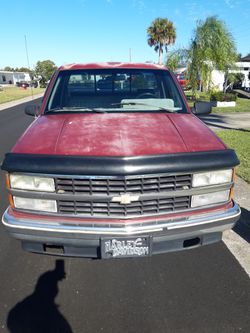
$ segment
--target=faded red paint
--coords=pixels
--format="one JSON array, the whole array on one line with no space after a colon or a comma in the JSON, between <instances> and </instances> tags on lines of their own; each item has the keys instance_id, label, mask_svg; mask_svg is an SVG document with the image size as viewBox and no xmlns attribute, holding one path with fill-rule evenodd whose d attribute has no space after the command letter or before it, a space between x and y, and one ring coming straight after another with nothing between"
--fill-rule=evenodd
<instances>
[{"instance_id":1,"label":"faded red paint","mask_svg":"<svg viewBox=\"0 0 250 333\"><path fill-rule=\"evenodd\" d=\"M127 113L108 113L102 114L98 113L86 114L88 113L44 115L43 112L52 88L60 70L98 69L111 68L130 68L167 70L166 67L153 64L137 63L110 63L73 64L60 67L54 74L46 91L41 110L41 116L31 125L17 142L12 151L18 153L43 154L77 155L100 156L132 156L189 152L224 149L226 145L218 138L197 118L192 113L186 114L142 113L141 112ZM171 74L178 87L183 99L187 106L187 102L183 92L179 85L175 76Z\"/></svg>"},{"instance_id":2,"label":"faded red paint","mask_svg":"<svg viewBox=\"0 0 250 333\"><path fill-rule=\"evenodd\" d=\"M41 108L41 115L34 121L20 138L12 149L13 153L85 156L132 156L170 154L185 152L192 152L222 150L226 148L223 142L201 121L191 113L184 94L175 76L171 74L189 111L187 114L172 114L160 112L145 113L141 112L91 113L62 113L46 115L44 109L56 79L60 70L99 69L112 68L129 68L167 70L166 67L152 64L108 63L94 64L74 64L60 67L54 74L46 91ZM152 216L122 219L112 218L84 218L79 216L65 217L60 216L60 221L68 224L85 223L107 223L112 224L124 222L141 223L152 221ZM169 218L175 218L192 217L198 214L220 211L225 211L233 206L233 201L228 203L208 208L170 214L166 214L153 217L154 222L165 221ZM8 212L15 218L41 222L45 221L58 222L58 216L53 215L22 212L9 207Z\"/></svg>"},{"instance_id":3,"label":"faded red paint","mask_svg":"<svg viewBox=\"0 0 250 333\"><path fill-rule=\"evenodd\" d=\"M67 70L88 69L110 69L114 68L135 69L167 69L165 66L161 65L154 64L148 63L133 63L113 62L104 62L102 63L97 63L77 64L73 64L65 65L60 67L59 70Z\"/></svg>"},{"instance_id":4,"label":"faded red paint","mask_svg":"<svg viewBox=\"0 0 250 333\"><path fill-rule=\"evenodd\" d=\"M76 155L101 156L131 156L203 151L210 150L218 150L226 148L223 144L198 118L191 114L179 114L149 113L133 112L135 113L89 113L44 115L40 117L32 124L18 141L12 151L18 153L43 154Z\"/></svg>"}]
</instances>

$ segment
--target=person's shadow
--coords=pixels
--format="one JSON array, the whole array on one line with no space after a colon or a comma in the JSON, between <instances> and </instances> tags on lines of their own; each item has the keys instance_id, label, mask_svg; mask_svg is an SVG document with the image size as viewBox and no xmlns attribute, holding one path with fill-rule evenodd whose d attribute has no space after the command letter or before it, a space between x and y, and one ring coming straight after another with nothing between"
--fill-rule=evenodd
<instances>
[{"instance_id":1,"label":"person's shadow","mask_svg":"<svg viewBox=\"0 0 250 333\"><path fill-rule=\"evenodd\" d=\"M59 312L58 307L55 303L55 298L58 293L58 282L65 278L64 264L64 260L56 260L56 266L54 270L48 271L41 275L37 282L34 292L22 301L16 304L10 311L7 320L7 327L11 333L60 333L72 333L71 327L61 313Z\"/></svg>"}]
</instances>

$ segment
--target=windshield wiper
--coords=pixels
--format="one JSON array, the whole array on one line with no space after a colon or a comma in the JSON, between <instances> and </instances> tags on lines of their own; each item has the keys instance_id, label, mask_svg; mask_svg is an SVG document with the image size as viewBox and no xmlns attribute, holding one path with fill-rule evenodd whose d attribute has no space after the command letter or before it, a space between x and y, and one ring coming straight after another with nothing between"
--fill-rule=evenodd
<instances>
[{"instance_id":1,"label":"windshield wiper","mask_svg":"<svg viewBox=\"0 0 250 333\"><path fill-rule=\"evenodd\" d=\"M110 105L117 106L122 106L127 105L134 106L138 105L151 107L153 108L157 108L157 110L162 111L169 113L174 113L174 112L182 110L182 108L175 107L173 108L167 108L157 105L150 104L141 102L123 102L119 103L114 103ZM134 109L124 109L124 111L130 111L128 110L135 111L135 109Z\"/></svg>"},{"instance_id":2,"label":"windshield wiper","mask_svg":"<svg viewBox=\"0 0 250 333\"><path fill-rule=\"evenodd\" d=\"M106 113L106 111L102 109L98 108L94 108L76 107L57 107L55 108L49 109L46 113L66 112L75 112L73 111L80 112L89 112L102 113Z\"/></svg>"}]
</instances>

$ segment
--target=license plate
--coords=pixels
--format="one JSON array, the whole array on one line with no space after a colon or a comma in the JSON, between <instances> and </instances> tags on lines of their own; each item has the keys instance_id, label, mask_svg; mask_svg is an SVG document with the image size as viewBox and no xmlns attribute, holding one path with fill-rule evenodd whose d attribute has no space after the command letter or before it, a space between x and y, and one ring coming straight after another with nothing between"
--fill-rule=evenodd
<instances>
[{"instance_id":1,"label":"license plate","mask_svg":"<svg viewBox=\"0 0 250 333\"><path fill-rule=\"evenodd\" d=\"M151 255L151 237L137 237L123 238L119 237L117 238L105 238L101 239L101 256L106 259L111 258L136 257L143 257Z\"/></svg>"}]
</instances>

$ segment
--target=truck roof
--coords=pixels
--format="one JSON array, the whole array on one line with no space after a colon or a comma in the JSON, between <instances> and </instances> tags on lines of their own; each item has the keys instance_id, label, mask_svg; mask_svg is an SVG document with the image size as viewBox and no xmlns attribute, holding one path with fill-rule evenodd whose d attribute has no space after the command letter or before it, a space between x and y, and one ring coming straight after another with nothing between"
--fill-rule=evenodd
<instances>
[{"instance_id":1,"label":"truck roof","mask_svg":"<svg viewBox=\"0 0 250 333\"><path fill-rule=\"evenodd\" d=\"M100 63L94 63L72 64L64 65L59 68L59 70L66 70L87 69L110 69L114 68L134 69L138 68L139 69L168 69L164 66L150 63L135 63L115 62L104 62Z\"/></svg>"}]
</instances>

